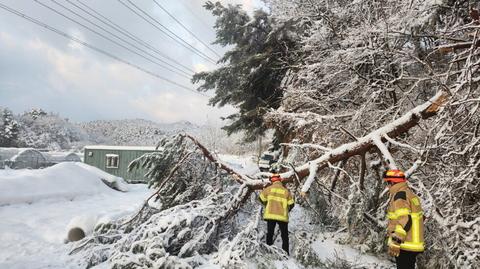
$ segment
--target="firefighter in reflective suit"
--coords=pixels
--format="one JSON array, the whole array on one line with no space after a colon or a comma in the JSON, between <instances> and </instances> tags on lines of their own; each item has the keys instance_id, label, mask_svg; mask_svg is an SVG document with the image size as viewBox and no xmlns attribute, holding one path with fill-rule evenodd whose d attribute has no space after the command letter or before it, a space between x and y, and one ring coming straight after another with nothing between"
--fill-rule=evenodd
<instances>
[{"instance_id":1,"label":"firefighter in reflective suit","mask_svg":"<svg viewBox=\"0 0 480 269\"><path fill-rule=\"evenodd\" d=\"M423 213L419 197L409 188L405 175L401 170L389 170L384 173L384 181L388 183L390 196L387 215L388 221L387 233L388 239L388 253L396 258L397 269L415 269L416 257L419 253L424 252L424 234Z\"/></svg>"},{"instance_id":2,"label":"firefighter in reflective suit","mask_svg":"<svg viewBox=\"0 0 480 269\"><path fill-rule=\"evenodd\" d=\"M273 174L270 179L272 183L271 185L263 189L259 197L260 200L265 206L263 217L267 222L267 233L266 240L268 245L272 245L275 227L277 223L280 229L282 241L282 249L286 251L289 255L288 221L289 219L288 213L294 207L294 201L290 192L282 183L281 177L277 174Z\"/></svg>"}]
</instances>

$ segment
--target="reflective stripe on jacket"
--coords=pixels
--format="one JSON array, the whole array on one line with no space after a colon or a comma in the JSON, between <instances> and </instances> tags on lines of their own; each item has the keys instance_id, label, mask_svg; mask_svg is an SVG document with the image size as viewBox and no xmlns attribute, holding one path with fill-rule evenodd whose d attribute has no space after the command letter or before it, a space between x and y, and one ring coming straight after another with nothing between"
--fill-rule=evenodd
<instances>
[{"instance_id":1,"label":"reflective stripe on jacket","mask_svg":"<svg viewBox=\"0 0 480 269\"><path fill-rule=\"evenodd\" d=\"M281 182L277 181L263 190L262 191L259 197L262 203L266 205L263 216L265 220L275 220L279 221L288 222L288 208L294 205L294 201L291 194L287 188L285 188Z\"/></svg>"},{"instance_id":2,"label":"reflective stripe on jacket","mask_svg":"<svg viewBox=\"0 0 480 269\"><path fill-rule=\"evenodd\" d=\"M424 234L423 213L419 198L408 186L406 182L398 183L390 187L390 200L387 214L388 222L387 230L389 237L389 244L392 240L392 234L401 239L403 243L400 244L400 248L407 251L418 252L424 252Z\"/></svg>"}]
</instances>

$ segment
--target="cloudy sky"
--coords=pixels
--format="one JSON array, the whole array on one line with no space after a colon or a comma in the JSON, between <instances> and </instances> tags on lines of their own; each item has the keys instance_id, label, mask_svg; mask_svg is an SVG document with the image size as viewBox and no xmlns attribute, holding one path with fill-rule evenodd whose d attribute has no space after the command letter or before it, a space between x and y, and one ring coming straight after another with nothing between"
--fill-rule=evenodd
<instances>
[{"instance_id":1,"label":"cloudy sky","mask_svg":"<svg viewBox=\"0 0 480 269\"><path fill-rule=\"evenodd\" d=\"M231 107L220 109L207 106L208 97L187 90L81 45L0 8L0 106L8 107L17 114L35 107L58 113L75 121L86 121L100 119L142 118L162 122L173 122L185 119L199 124L225 116L234 111ZM202 8L203 0L156 0L160 5L155 4L153 0L0 0L0 6L8 7L88 43L122 60L191 89L195 88L184 73L214 69L215 65L205 58L219 59L216 55L185 30L160 7L165 9L205 43L210 44L215 38L213 26L215 18ZM222 3L241 4L248 12L261 6L260 0L223 0ZM185 40L184 46L174 41L157 28L165 30L152 19L160 23L176 35ZM220 55L224 52L223 48L211 45L211 49ZM109 26L92 17L86 11L107 23L106 18L111 22ZM150 24L136 14L132 10L148 19ZM168 62L167 70L161 61ZM68 19L72 19L84 25L80 25ZM57 14L53 9L68 17Z\"/></svg>"}]
</instances>

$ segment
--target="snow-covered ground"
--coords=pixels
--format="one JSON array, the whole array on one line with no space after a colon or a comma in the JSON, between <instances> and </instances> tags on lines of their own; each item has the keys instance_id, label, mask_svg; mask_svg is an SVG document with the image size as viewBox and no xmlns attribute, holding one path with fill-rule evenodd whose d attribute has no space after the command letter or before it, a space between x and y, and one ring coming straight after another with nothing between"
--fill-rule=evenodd
<instances>
[{"instance_id":1,"label":"snow-covered ground","mask_svg":"<svg viewBox=\"0 0 480 269\"><path fill-rule=\"evenodd\" d=\"M67 233L67 227L74 222L81 225L88 221L95 222L110 218L115 218L132 212L137 209L150 192L145 185L128 185L128 192L120 192L109 188L102 182L100 178L113 177L102 171L84 164L65 163L41 170L0 170L0 234L0 269L49 268L80 268L72 262L67 254L70 249L70 244L64 243Z\"/></svg>"},{"instance_id":2,"label":"snow-covered ground","mask_svg":"<svg viewBox=\"0 0 480 269\"><path fill-rule=\"evenodd\" d=\"M218 157L219 159L236 170L238 172L247 175L251 176L259 172L259 170L258 166L254 160L254 156L243 156L233 155L223 154L219 154Z\"/></svg>"},{"instance_id":3,"label":"snow-covered ground","mask_svg":"<svg viewBox=\"0 0 480 269\"><path fill-rule=\"evenodd\" d=\"M35 269L40 268L69 269L84 268L78 264L67 254L71 249L71 243L65 243L68 227L81 226L88 231L94 224L106 219L118 218L134 212L149 195L150 191L143 185L133 185L123 184L122 180L93 167L80 163L65 163L39 170L0 170L0 269ZM352 263L374 268L378 265L388 268L392 263L360 252L350 247L337 244L335 238L339 235L317 233L307 220L305 212L301 207L296 207L292 212L290 226L292 249L295 241L293 237L305 231L315 235L313 246L319 258L323 261L333 260L337 256ZM239 172L251 175L259 171L251 157L227 155L220 155L220 159L232 166ZM296 259L276 262L277 268L302 268ZM124 192L114 190L106 186L101 179L116 183ZM211 264L203 268L218 268ZM275 244L281 246L280 237Z\"/></svg>"}]
</instances>

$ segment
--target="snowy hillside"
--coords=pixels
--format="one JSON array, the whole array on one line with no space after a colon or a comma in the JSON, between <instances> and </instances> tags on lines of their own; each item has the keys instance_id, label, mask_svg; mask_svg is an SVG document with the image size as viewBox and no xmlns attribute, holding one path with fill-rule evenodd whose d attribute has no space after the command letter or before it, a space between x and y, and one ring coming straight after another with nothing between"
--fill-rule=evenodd
<instances>
[{"instance_id":1,"label":"snowy hillside","mask_svg":"<svg viewBox=\"0 0 480 269\"><path fill-rule=\"evenodd\" d=\"M230 136L218 124L208 123L204 125L198 125L185 120L171 123L159 123L143 119L103 120L75 123L54 113L48 113L40 109L33 109L20 115L13 115L9 109L0 107L0 147L27 147L54 150L74 150L81 151L85 145L93 145L97 144L127 146L155 146L163 137L183 132L189 133L196 136L211 149L225 153L242 154L255 151L256 143L243 143L241 134Z\"/></svg>"},{"instance_id":2,"label":"snowy hillside","mask_svg":"<svg viewBox=\"0 0 480 269\"><path fill-rule=\"evenodd\" d=\"M129 119L125 120L101 120L75 124L81 129L87 133L90 141L104 143L114 145L156 145L165 135L169 135L180 132L198 133L200 127L186 121L179 122L168 124L163 124L141 119Z\"/></svg>"},{"instance_id":3,"label":"snowy hillside","mask_svg":"<svg viewBox=\"0 0 480 269\"><path fill-rule=\"evenodd\" d=\"M7 108L0 107L0 147L27 147L56 150L65 149L76 149L80 150L84 145L95 144L120 145L156 145L165 135L169 135L181 132L188 132L196 135L206 131L207 126L198 126L187 121L182 121L171 123L158 123L142 119L108 120L101 120L78 123L74 123L58 114L52 113L48 113L40 109L33 109L20 115L15 115Z\"/></svg>"}]
</instances>

